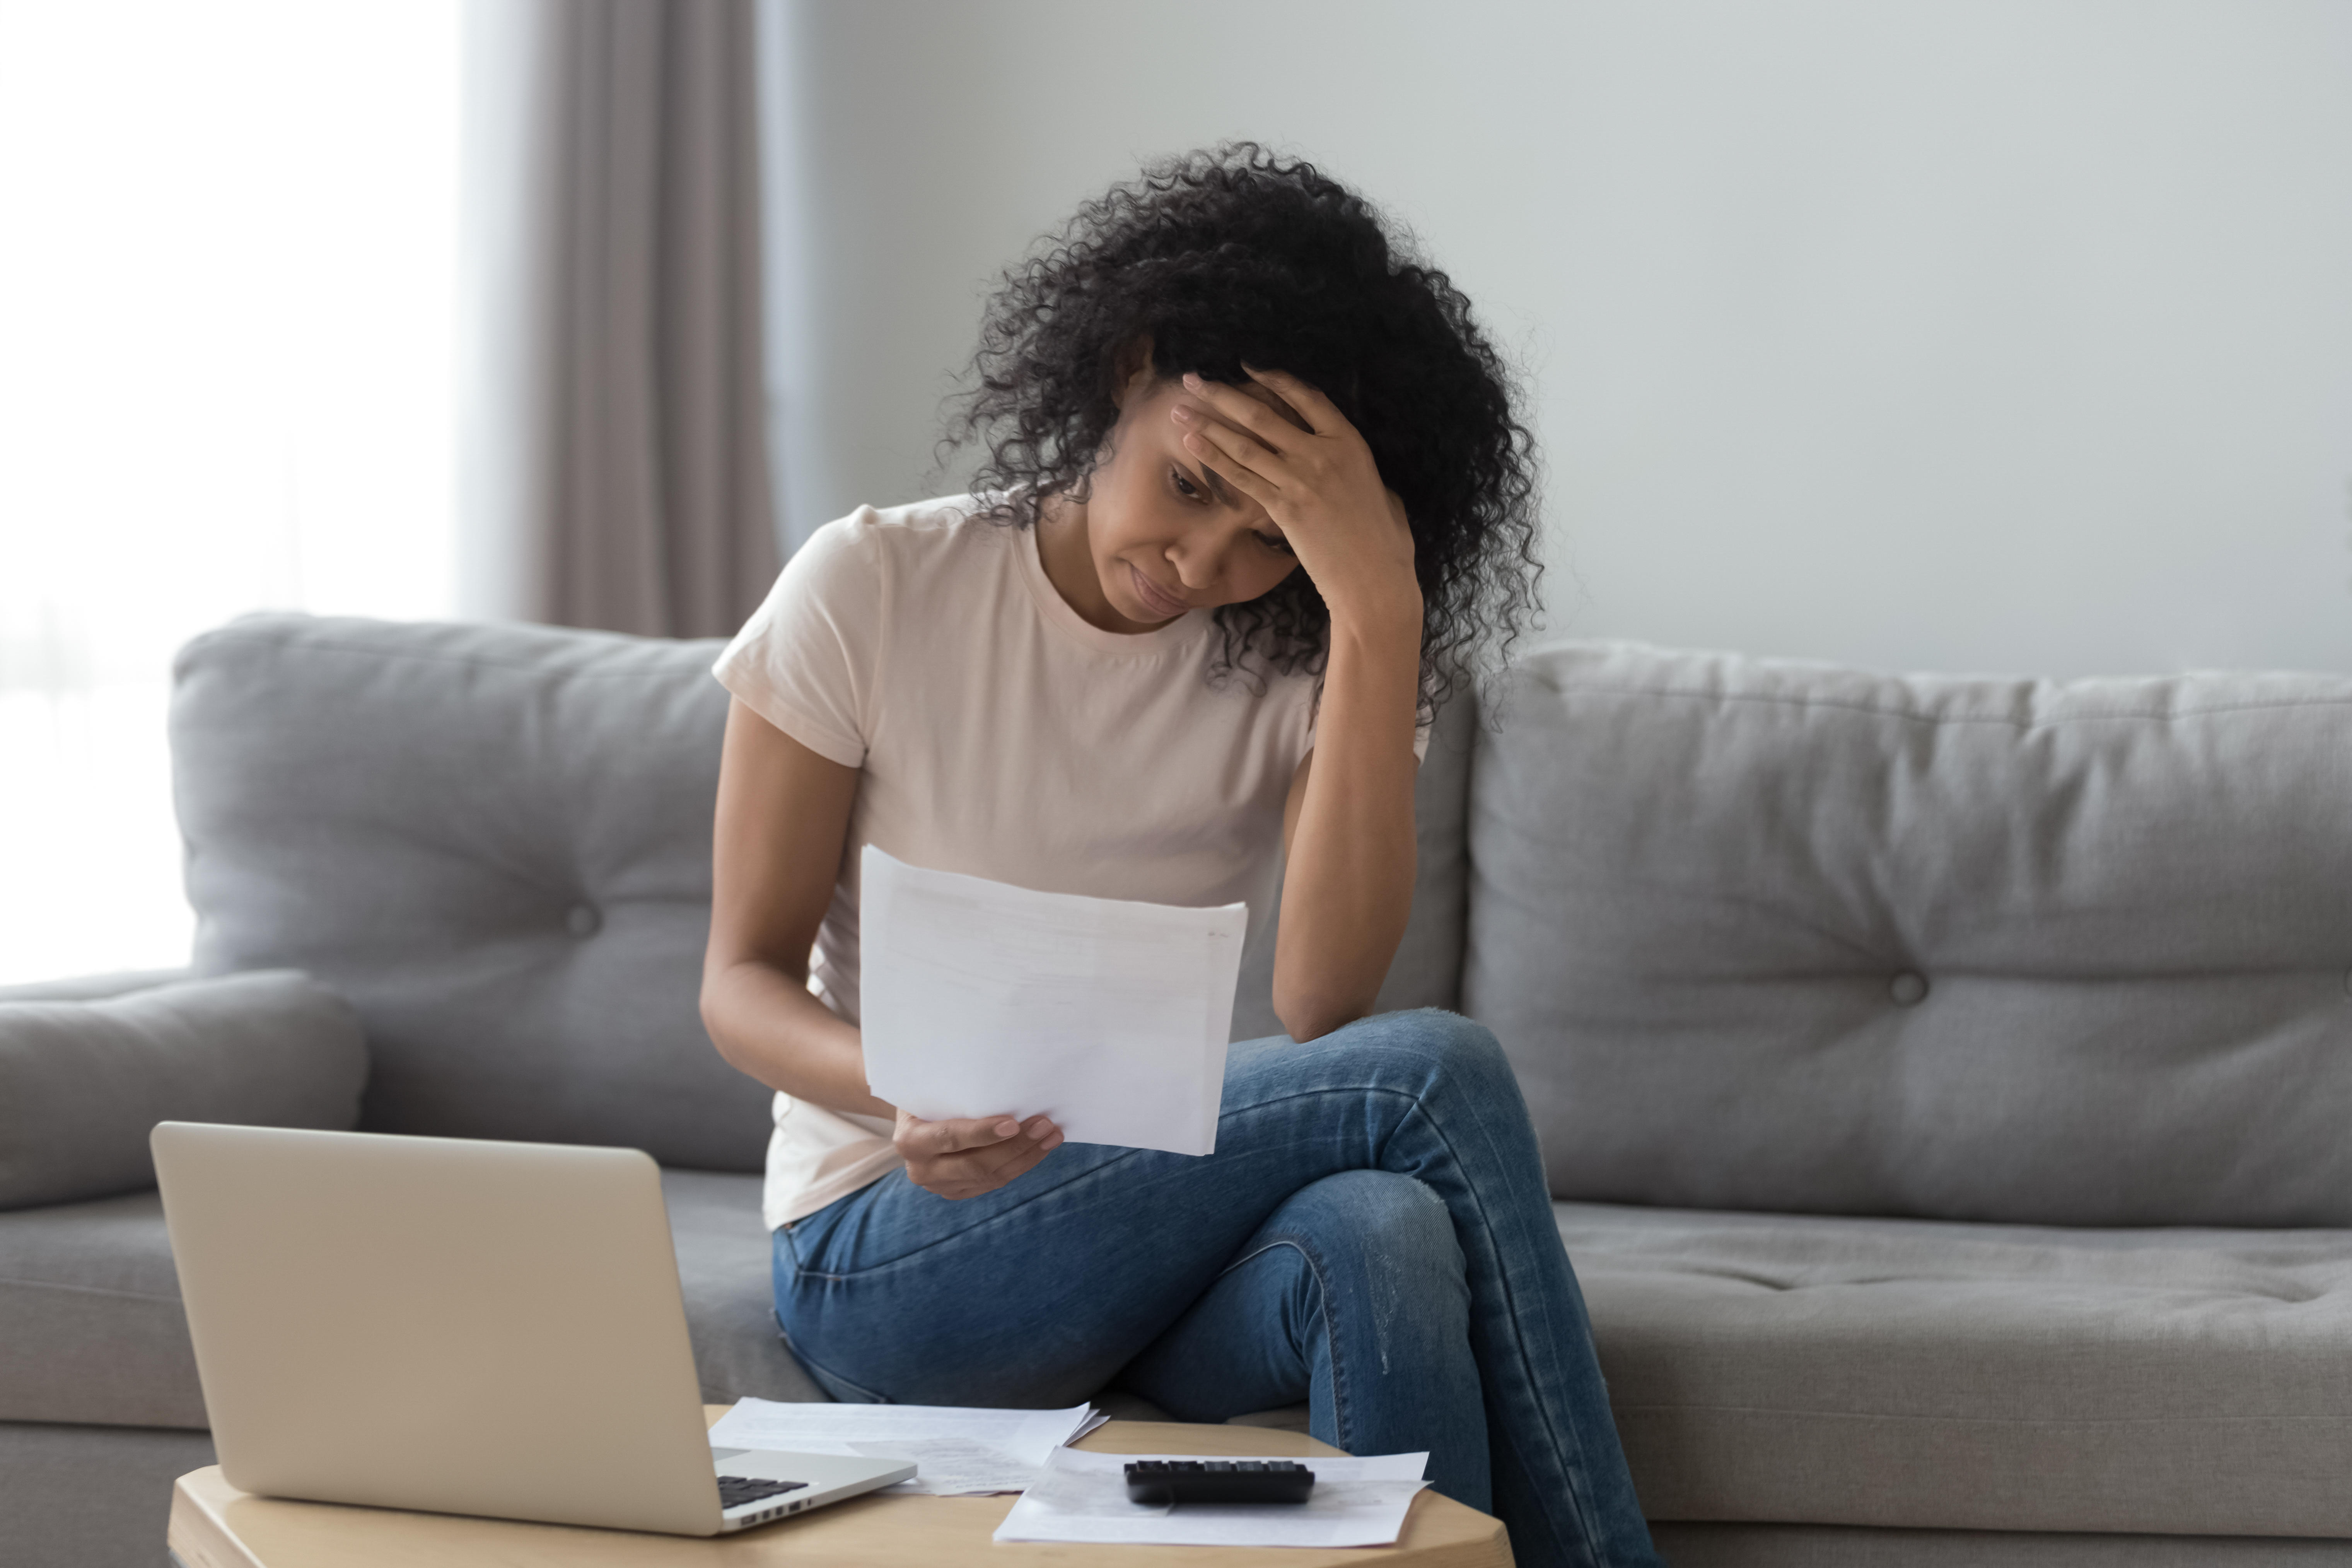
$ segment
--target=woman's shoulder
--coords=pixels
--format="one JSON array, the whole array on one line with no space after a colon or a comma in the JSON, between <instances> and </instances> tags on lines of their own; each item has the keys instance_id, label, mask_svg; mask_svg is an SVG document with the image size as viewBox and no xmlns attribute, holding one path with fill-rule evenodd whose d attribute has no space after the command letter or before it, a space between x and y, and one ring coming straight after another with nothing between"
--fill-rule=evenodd
<instances>
[{"instance_id":1,"label":"woman's shoulder","mask_svg":"<svg viewBox=\"0 0 2352 1568\"><path fill-rule=\"evenodd\" d=\"M960 493L885 507L864 505L818 528L801 548L853 549L871 552L942 547L988 531L992 499Z\"/></svg>"},{"instance_id":2,"label":"woman's shoulder","mask_svg":"<svg viewBox=\"0 0 2352 1568\"><path fill-rule=\"evenodd\" d=\"M985 500L959 494L882 508L866 504L817 528L792 552L778 584L787 593L819 593L828 597L865 587L878 588L885 580L902 579L940 560L982 546L1001 531L987 521Z\"/></svg>"}]
</instances>

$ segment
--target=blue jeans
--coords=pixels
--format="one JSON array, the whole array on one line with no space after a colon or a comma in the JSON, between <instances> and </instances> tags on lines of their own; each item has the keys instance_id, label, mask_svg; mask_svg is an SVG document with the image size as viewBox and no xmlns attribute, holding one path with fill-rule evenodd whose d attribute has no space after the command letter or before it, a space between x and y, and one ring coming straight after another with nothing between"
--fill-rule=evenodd
<instances>
[{"instance_id":1,"label":"blue jeans","mask_svg":"<svg viewBox=\"0 0 2352 1568\"><path fill-rule=\"evenodd\" d=\"M1453 1014L1427 1011L1374 1016L1304 1045L1276 1037L1232 1047L1213 1155L1205 1158L1068 1142L1005 1188L958 1203L936 1197L896 1173L775 1233L776 1310L794 1352L818 1383L844 1401L1049 1407L1076 1404L1116 1382L1186 1420L1204 1421L1306 1400L1314 1436L1351 1453L1431 1451L1430 1479L1441 1492L1505 1521L1517 1563L1608 1568L1657 1563L1615 1433L1580 1294L1556 1230L1531 1123L1509 1066L1489 1031Z\"/></svg>"}]
</instances>

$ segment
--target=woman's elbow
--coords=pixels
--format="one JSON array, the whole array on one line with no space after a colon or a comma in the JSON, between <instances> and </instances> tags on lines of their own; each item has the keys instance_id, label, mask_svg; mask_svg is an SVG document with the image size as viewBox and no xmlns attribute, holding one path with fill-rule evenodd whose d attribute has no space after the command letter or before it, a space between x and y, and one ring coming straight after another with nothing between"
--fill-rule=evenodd
<instances>
[{"instance_id":1,"label":"woman's elbow","mask_svg":"<svg viewBox=\"0 0 2352 1568\"><path fill-rule=\"evenodd\" d=\"M734 988L734 968L715 966L706 971L699 993L698 1008L701 1021L707 1034L719 1055L731 1065L741 1068L730 1045L732 1017L737 1009L731 1005L731 994Z\"/></svg>"},{"instance_id":2,"label":"woman's elbow","mask_svg":"<svg viewBox=\"0 0 2352 1568\"><path fill-rule=\"evenodd\" d=\"M1289 995L1278 989L1274 1000L1275 1013L1291 1039L1302 1042L1317 1038L1370 1015L1373 1009L1371 999Z\"/></svg>"}]
</instances>

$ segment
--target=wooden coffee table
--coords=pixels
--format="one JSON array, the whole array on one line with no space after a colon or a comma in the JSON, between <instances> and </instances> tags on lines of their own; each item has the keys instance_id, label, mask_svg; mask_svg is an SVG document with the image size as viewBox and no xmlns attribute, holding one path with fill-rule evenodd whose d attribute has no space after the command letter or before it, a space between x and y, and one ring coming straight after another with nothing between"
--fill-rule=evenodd
<instances>
[{"instance_id":1,"label":"wooden coffee table","mask_svg":"<svg viewBox=\"0 0 2352 1568\"><path fill-rule=\"evenodd\" d=\"M736 1535L705 1539L544 1525L259 1498L236 1490L210 1466L176 1481L170 1519L169 1545L185 1568L1011 1568L1096 1563L1142 1568L1510 1568L1511 1552L1501 1522L1427 1489L1417 1496L1397 1544L1388 1548L1313 1549L993 1543L991 1537L1015 1500L1013 1497L861 1497ZM1315 1456L1339 1452L1301 1434L1254 1427L1113 1421L1076 1445L1097 1452ZM708 1406L714 1422L728 1407Z\"/></svg>"}]
</instances>

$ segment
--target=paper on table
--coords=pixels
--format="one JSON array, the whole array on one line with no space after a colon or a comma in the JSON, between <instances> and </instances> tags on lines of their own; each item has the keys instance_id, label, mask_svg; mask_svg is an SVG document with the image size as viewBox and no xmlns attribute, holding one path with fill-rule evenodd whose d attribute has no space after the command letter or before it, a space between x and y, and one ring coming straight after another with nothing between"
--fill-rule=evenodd
<instances>
[{"instance_id":1,"label":"paper on table","mask_svg":"<svg viewBox=\"0 0 2352 1568\"><path fill-rule=\"evenodd\" d=\"M946 1496L1021 1491L1035 1482L1039 1467L1023 1463L1000 1449L965 1438L951 1437L929 1439L850 1440L843 1446L859 1456L911 1461L918 1466L918 1475L887 1489Z\"/></svg>"},{"instance_id":2,"label":"paper on table","mask_svg":"<svg viewBox=\"0 0 2352 1568\"><path fill-rule=\"evenodd\" d=\"M1040 892L976 878L911 867L868 845L860 857L861 1036L868 1085L876 1095L924 1119L1048 1114L1068 1140L1203 1155L1213 1152L1246 910L1243 904L1198 909Z\"/></svg>"},{"instance_id":3,"label":"paper on table","mask_svg":"<svg viewBox=\"0 0 2352 1568\"><path fill-rule=\"evenodd\" d=\"M1082 1431L1096 1411L1087 1404L1057 1411L822 1403L782 1403L745 1397L709 1428L713 1447L910 1458L919 1467L917 1478L892 1489L941 1492L1016 1490L1029 1484L1047 1455Z\"/></svg>"},{"instance_id":4,"label":"paper on table","mask_svg":"<svg viewBox=\"0 0 2352 1568\"><path fill-rule=\"evenodd\" d=\"M1123 1467L1139 1458L1200 1458L1205 1456L1101 1454L1062 1448L1052 1453L1037 1481L1022 1496L993 1535L999 1541L1341 1548L1391 1544L1398 1539L1414 1495L1425 1486L1426 1452L1359 1458L1332 1456L1304 1459L1318 1478L1308 1501L1302 1505L1138 1505L1126 1498Z\"/></svg>"}]
</instances>

